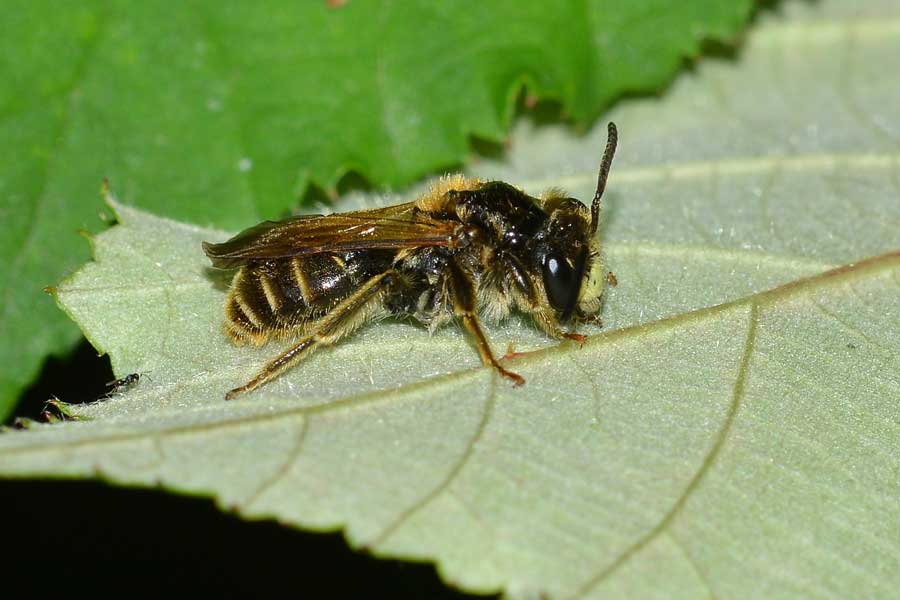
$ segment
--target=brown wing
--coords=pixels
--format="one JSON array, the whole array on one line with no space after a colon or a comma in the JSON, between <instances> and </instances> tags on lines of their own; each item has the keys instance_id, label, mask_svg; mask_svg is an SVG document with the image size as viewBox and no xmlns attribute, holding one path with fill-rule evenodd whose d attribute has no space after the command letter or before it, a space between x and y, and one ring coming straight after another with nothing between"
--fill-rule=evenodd
<instances>
[{"instance_id":1,"label":"brown wing","mask_svg":"<svg viewBox=\"0 0 900 600\"><path fill-rule=\"evenodd\" d=\"M217 268L234 268L254 259L281 258L360 249L394 249L424 246L453 246L457 240L459 223L436 219L416 209L414 201L381 209L327 215L299 216L280 221L266 221L243 231L227 241L219 244L203 243L204 251Z\"/></svg>"}]
</instances>

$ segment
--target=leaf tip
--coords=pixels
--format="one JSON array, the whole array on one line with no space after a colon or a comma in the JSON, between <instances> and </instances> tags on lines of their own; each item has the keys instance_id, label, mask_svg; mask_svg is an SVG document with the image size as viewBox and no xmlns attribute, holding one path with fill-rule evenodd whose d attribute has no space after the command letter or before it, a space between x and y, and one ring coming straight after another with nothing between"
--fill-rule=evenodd
<instances>
[{"instance_id":1,"label":"leaf tip","mask_svg":"<svg viewBox=\"0 0 900 600\"><path fill-rule=\"evenodd\" d=\"M104 177L101 182L101 188L100 190L102 198L105 204L113 211L114 219L119 222L122 223L121 212L122 205L114 195L111 189L111 185L108 178Z\"/></svg>"}]
</instances>

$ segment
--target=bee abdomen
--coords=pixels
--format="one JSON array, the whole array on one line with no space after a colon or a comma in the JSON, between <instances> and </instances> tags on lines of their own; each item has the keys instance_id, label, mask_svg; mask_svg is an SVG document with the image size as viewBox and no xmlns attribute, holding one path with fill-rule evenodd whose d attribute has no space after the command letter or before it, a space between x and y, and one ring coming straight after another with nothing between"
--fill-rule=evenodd
<instances>
[{"instance_id":1,"label":"bee abdomen","mask_svg":"<svg viewBox=\"0 0 900 600\"><path fill-rule=\"evenodd\" d=\"M229 334L238 342L264 343L270 338L301 328L312 319L320 316L354 290L355 281L343 258L332 255L316 255L303 258L291 258L249 264L241 268L235 276L226 304L226 326Z\"/></svg>"}]
</instances>

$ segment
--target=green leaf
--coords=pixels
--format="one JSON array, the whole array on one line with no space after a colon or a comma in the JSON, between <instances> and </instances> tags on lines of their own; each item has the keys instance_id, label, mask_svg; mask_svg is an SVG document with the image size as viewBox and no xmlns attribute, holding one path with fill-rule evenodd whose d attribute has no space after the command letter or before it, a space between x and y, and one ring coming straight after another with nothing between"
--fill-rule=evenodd
<instances>
[{"instance_id":1,"label":"green leaf","mask_svg":"<svg viewBox=\"0 0 900 600\"><path fill-rule=\"evenodd\" d=\"M89 257L73 231L99 228L97 189L106 176L124 200L162 214L200 223L235 227L294 208L310 181L330 190L351 169L379 186L405 184L423 174L461 162L468 153L469 134L499 141L506 134L514 101L524 82L536 98L557 97L576 123L586 124L623 92L660 89L669 79L684 56L695 56L704 38L729 39L741 26L753 4L749 1L702 0L675 7L659 0L643 0L611 9L599 0L556 5L518 0L446 5L425 0L398 3L353 1L333 10L324 2L223 3L200 0L185 3L106 1L70 3L13 0L4 4L4 18L0 23L0 150L5 158L0 168L0 212L5 226L0 248L1 328L12 341L0 350L0 419L6 414L20 389L33 377L43 354L69 347L78 334L39 292Z\"/></svg>"},{"instance_id":2,"label":"green leaf","mask_svg":"<svg viewBox=\"0 0 900 600\"><path fill-rule=\"evenodd\" d=\"M407 323L383 322L316 356L242 401L224 403L222 393L249 377L280 348L234 348L220 332L224 283L208 267L198 243L228 236L115 205L121 224L95 238L95 260L59 287L59 300L97 346L110 353L116 373L149 372L133 389L77 411L90 419L0 436L0 475L99 477L121 484L154 485L207 496L249 518L273 516L282 522L312 529L343 528L350 544L384 555L434 560L447 580L469 591L505 590L513 597L750 597L889 597L900 585L900 418L900 204L897 200L899 89L884 72L900 53L897 6L874 1L847 6L836 1L788 6L786 18L769 17L749 39L738 65L708 64L678 82L666 99L634 102L615 112L622 146L608 188L603 244L609 266L619 277L603 308L606 325L582 347L556 345L519 320L489 328L492 345L501 352L511 343L525 355L509 362L528 382L514 389L479 366L476 353L462 332L448 327L433 336ZM535 129L525 123L514 134L509 164L483 162L476 170L536 189L552 183L566 185L575 197L590 198L603 128L576 139L557 129Z\"/></svg>"}]
</instances>

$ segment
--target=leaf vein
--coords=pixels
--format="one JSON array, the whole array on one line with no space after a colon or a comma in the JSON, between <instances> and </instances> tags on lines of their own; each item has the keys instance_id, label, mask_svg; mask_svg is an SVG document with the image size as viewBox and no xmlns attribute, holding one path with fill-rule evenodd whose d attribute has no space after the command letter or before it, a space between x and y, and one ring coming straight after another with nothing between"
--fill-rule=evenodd
<instances>
[{"instance_id":1,"label":"leaf vein","mask_svg":"<svg viewBox=\"0 0 900 600\"><path fill-rule=\"evenodd\" d=\"M308 432L310 419L304 416L302 419L302 425L293 447L289 455L282 464L280 468L261 484L242 504L242 510L246 512L250 511L252 506L269 490L282 481L297 463L301 454Z\"/></svg>"},{"instance_id":2,"label":"leaf vein","mask_svg":"<svg viewBox=\"0 0 900 600\"><path fill-rule=\"evenodd\" d=\"M874 340L858 327L850 323L845 319L824 307L820 302L813 298L810 300L817 310L827 317L864 340L869 344L883 351L886 355L889 354L888 350Z\"/></svg>"},{"instance_id":3,"label":"leaf vein","mask_svg":"<svg viewBox=\"0 0 900 600\"><path fill-rule=\"evenodd\" d=\"M370 541L366 546L373 548L379 546L395 532L415 514L432 502L449 488L469 462L478 443L482 438L484 432L493 414L493 410L496 402L496 375L491 373L490 383L481 418L475 431L468 441L461 455L445 476L433 489L400 513L397 518Z\"/></svg>"},{"instance_id":4,"label":"leaf vein","mask_svg":"<svg viewBox=\"0 0 900 600\"><path fill-rule=\"evenodd\" d=\"M217 431L232 428L242 428L249 424L255 424L282 420L297 415L308 416L318 414L325 414L386 401L396 396L422 389L441 386L453 381L459 381L470 375L486 371L486 367L476 367L469 370L451 373L447 375L433 377L390 389L379 389L350 396L329 403L311 406L303 406L284 409L279 412L266 411L253 414L242 415L232 418L160 428L153 431L131 431L122 433L117 431L102 438L90 437L63 440L55 443L51 446L35 447L26 445L15 447L3 448L3 456L32 452L39 452L67 448L89 447L93 445L138 440L154 434L166 436L189 435L207 431ZM65 427L66 424L43 426L58 428ZM84 426L91 421L72 424ZM18 440L24 436L16 436Z\"/></svg>"},{"instance_id":5,"label":"leaf vein","mask_svg":"<svg viewBox=\"0 0 900 600\"><path fill-rule=\"evenodd\" d=\"M759 321L759 304L754 300L750 306L749 322L743 351L738 367L738 371L733 389L732 399L724 420L708 453L699 468L671 508L651 530L620 554L617 559L597 573L578 589L572 598L583 598L656 539L667 532L668 528L684 507L705 476L710 470L725 443L743 399L744 389L749 370L750 361L753 354Z\"/></svg>"},{"instance_id":6,"label":"leaf vein","mask_svg":"<svg viewBox=\"0 0 900 600\"><path fill-rule=\"evenodd\" d=\"M717 600L717 597L707 576L702 572L697 564L679 540L673 535L671 531L666 531L665 535L684 558L699 581L708 591L710 600Z\"/></svg>"}]
</instances>

